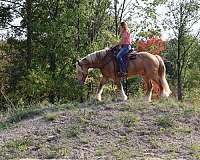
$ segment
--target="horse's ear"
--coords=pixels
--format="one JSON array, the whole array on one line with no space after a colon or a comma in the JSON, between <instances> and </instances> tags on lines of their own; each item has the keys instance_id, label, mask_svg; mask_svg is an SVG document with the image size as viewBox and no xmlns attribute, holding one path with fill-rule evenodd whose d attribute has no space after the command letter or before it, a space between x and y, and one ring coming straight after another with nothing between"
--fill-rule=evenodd
<instances>
[{"instance_id":1,"label":"horse's ear","mask_svg":"<svg viewBox=\"0 0 200 160\"><path fill-rule=\"evenodd\" d=\"M80 66L81 65L79 60L77 60L78 65Z\"/></svg>"}]
</instances>

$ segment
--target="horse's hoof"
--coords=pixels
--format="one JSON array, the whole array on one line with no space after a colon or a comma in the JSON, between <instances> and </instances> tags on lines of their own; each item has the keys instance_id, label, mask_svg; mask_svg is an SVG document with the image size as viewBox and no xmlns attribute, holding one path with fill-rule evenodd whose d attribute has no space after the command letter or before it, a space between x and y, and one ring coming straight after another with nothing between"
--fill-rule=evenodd
<instances>
[{"instance_id":1,"label":"horse's hoof","mask_svg":"<svg viewBox=\"0 0 200 160\"><path fill-rule=\"evenodd\" d=\"M144 101L147 102L151 102L151 99L147 97L144 97Z\"/></svg>"},{"instance_id":2,"label":"horse's hoof","mask_svg":"<svg viewBox=\"0 0 200 160\"><path fill-rule=\"evenodd\" d=\"M96 98L98 101L102 101L101 97L99 96L96 97Z\"/></svg>"},{"instance_id":3,"label":"horse's hoof","mask_svg":"<svg viewBox=\"0 0 200 160\"><path fill-rule=\"evenodd\" d=\"M123 101L127 101L128 97L127 96L123 98Z\"/></svg>"},{"instance_id":4,"label":"horse's hoof","mask_svg":"<svg viewBox=\"0 0 200 160\"><path fill-rule=\"evenodd\" d=\"M170 93L162 92L161 95L161 97L169 97Z\"/></svg>"}]
</instances>

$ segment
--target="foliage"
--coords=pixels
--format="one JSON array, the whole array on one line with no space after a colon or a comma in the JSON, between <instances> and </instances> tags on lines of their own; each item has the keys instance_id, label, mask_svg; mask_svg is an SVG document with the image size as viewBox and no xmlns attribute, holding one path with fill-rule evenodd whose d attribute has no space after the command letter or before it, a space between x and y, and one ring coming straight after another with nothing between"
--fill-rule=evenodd
<instances>
[{"instance_id":1,"label":"foliage","mask_svg":"<svg viewBox=\"0 0 200 160\"><path fill-rule=\"evenodd\" d=\"M0 28L9 32L0 43L0 51L1 55L0 62L0 109L4 109L11 107L40 102L47 99L50 103L64 103L77 100L81 98L85 99L94 94L96 90L100 74L98 71L92 71L89 78L86 82L84 89L79 86L75 76L75 66L76 60L88 54L100 49L111 46L118 38L112 33L118 33L115 21L124 20L130 22L130 31L147 41L138 40L135 46L140 51L148 51L154 54L160 54L166 56L169 60L173 62L173 69L175 74L178 69L177 62L177 48L178 41L177 37L166 42L166 46L167 51L165 51L165 44L160 38L161 30L156 21L156 7L167 2L164 0L156 0L152 1L148 0L133 2L123 1L125 5L117 3L117 17L114 17L112 1L108 0L76 0L72 1L56 0L32 1L28 0L8 1L0 0ZM182 22L188 23L182 28L181 47L181 53L184 53L184 47L189 48L182 58L182 70L185 90L186 92L185 98L191 96L192 87L197 87L199 78L198 73L194 75L192 71L199 73L199 44L197 37L191 36L191 28L189 24L199 17L196 14L199 7L195 0L194 3L186 3L183 8L190 13L187 20ZM129 80L130 93L133 92L137 94L142 94L141 78L134 78ZM175 32L181 25L178 23L180 19L177 8L173 24ZM172 18L172 13L166 13L166 24ZM11 22L17 18L21 21L17 26ZM114 89L109 85L107 89L109 93ZM169 2L169 7L178 7L179 3L176 6ZM134 20L140 17L142 19L139 23ZM182 14L187 15L187 11ZM173 78L178 78L174 74Z\"/></svg>"},{"instance_id":2,"label":"foliage","mask_svg":"<svg viewBox=\"0 0 200 160\"><path fill-rule=\"evenodd\" d=\"M196 40L199 34L199 30L198 28L196 32L193 29L195 25L198 25L199 17L200 12L199 1L195 0L188 0L190 1L180 0L178 3L170 0L167 4L167 11L165 15L165 24L168 29L172 30L174 36L174 40L173 40L175 43L173 47L174 56L176 64L177 86L177 91L178 99L182 101L184 94L183 89L185 81L185 73L187 69L188 71L188 66L190 62L191 56L190 56L194 46L199 46L197 45L196 44Z\"/></svg>"},{"instance_id":3,"label":"foliage","mask_svg":"<svg viewBox=\"0 0 200 160\"><path fill-rule=\"evenodd\" d=\"M51 103L58 102L65 102L79 99L81 91L84 96L87 96L88 88L81 89L78 85L75 75L75 63L77 59L95 51L111 45L115 38L110 30L113 20L108 14L108 9L110 5L109 0L97 1L87 0L77 1L75 2L59 0L57 1L51 0L49 1L34 1L32 4L32 14L31 18L32 32L32 56L30 68L27 71L27 57L26 53L27 47L27 40L22 39L17 41L15 38L10 38L1 46L1 50L4 52L5 56L2 62L1 70L3 71L1 85L4 89L4 93L9 100L15 105L22 101L26 103L39 102L47 98ZM26 13L26 4L29 1L25 1L25 3L22 3L19 11L22 19L20 28L23 28L23 23L25 23L29 12ZM9 102L1 95L1 96L2 107ZM9 20L5 20L5 25L9 26ZM8 15L3 14L2 18L8 18ZM15 15L15 11L10 10L12 15ZM5 3L2 7L7 7ZM12 17L13 20L16 17Z\"/></svg>"},{"instance_id":4,"label":"foliage","mask_svg":"<svg viewBox=\"0 0 200 160\"><path fill-rule=\"evenodd\" d=\"M136 47L139 52L143 51L147 51L151 53L152 54L160 55L161 52L165 50L165 42L160 38L156 36L151 36L153 37L149 37L146 41L142 40L138 40L136 43Z\"/></svg>"}]
</instances>

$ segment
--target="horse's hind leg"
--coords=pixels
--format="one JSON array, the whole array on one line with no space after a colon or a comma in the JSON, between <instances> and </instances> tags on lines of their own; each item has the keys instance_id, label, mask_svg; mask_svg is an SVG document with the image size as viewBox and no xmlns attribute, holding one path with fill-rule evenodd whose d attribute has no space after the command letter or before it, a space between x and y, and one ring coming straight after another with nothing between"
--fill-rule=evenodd
<instances>
[{"instance_id":1,"label":"horse's hind leg","mask_svg":"<svg viewBox=\"0 0 200 160\"><path fill-rule=\"evenodd\" d=\"M156 78L158 79L154 79L154 83L155 81L158 86L159 86L160 90L160 96L163 97L168 97L168 96L164 89L160 78Z\"/></svg>"},{"instance_id":2,"label":"horse's hind leg","mask_svg":"<svg viewBox=\"0 0 200 160\"><path fill-rule=\"evenodd\" d=\"M163 96L164 94L164 90L161 82L159 78L155 79L152 80L159 86L160 92L160 96Z\"/></svg>"},{"instance_id":3,"label":"horse's hind leg","mask_svg":"<svg viewBox=\"0 0 200 160\"><path fill-rule=\"evenodd\" d=\"M145 101L151 102L152 93L153 87L151 80L147 79L149 80L145 79L145 81L147 85L147 90L145 96Z\"/></svg>"},{"instance_id":4,"label":"horse's hind leg","mask_svg":"<svg viewBox=\"0 0 200 160\"><path fill-rule=\"evenodd\" d=\"M102 76L102 80L101 78L100 84L97 90L96 96L97 100L101 101L101 95L103 91L103 87L106 82L107 82L107 78L103 77Z\"/></svg>"}]
</instances>

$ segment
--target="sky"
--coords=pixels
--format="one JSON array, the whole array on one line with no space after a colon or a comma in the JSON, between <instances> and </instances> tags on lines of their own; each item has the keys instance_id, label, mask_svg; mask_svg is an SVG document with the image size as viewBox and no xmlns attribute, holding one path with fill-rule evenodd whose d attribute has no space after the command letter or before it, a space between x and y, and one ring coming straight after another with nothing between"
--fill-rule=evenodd
<instances>
[{"instance_id":1,"label":"sky","mask_svg":"<svg viewBox=\"0 0 200 160\"><path fill-rule=\"evenodd\" d=\"M169 32L167 31L162 30L162 38L164 39L168 39L169 37ZM14 19L14 21L10 24L18 26L20 25L21 18L18 18ZM159 15L161 13L163 13L163 7L158 7L157 12L158 10ZM3 33L3 35L6 35L7 31L5 30L0 30L0 37ZM123 1L124 0L119 0L118 8L120 6ZM126 2L129 2L130 0L126 0ZM141 1L139 0L138 0L139 2ZM134 34L133 32L132 34ZM133 1L135 0L132 0Z\"/></svg>"},{"instance_id":2,"label":"sky","mask_svg":"<svg viewBox=\"0 0 200 160\"><path fill-rule=\"evenodd\" d=\"M167 5L160 5L156 7L156 11L157 15L160 15L158 16L157 17L157 24L161 24L159 26L161 30L161 37L163 40L167 40L175 37L174 34L173 30L165 29L162 27L161 23L165 21L164 19L165 17L165 13L167 13L168 9L166 6ZM196 35L195 34L200 30L200 20L197 24L192 27L192 34ZM145 7L144 3L140 0L137 0L142 7ZM119 2L119 6L121 5L124 0L118 0ZM153 0L147 0L150 4L150 1L152 4ZM131 3L136 3L136 0L131 0L133 2ZM179 0L173 0L178 3ZM126 4L127 3L130 1L128 0L126 0ZM142 19L140 18L139 17L138 22ZM133 32L132 34L134 34Z\"/></svg>"},{"instance_id":3,"label":"sky","mask_svg":"<svg viewBox=\"0 0 200 160\"><path fill-rule=\"evenodd\" d=\"M159 16L160 14L159 18L159 22L157 21L158 24L162 22L163 21L166 10L166 7L163 5L161 6L156 7L156 12ZM167 39L171 38L173 33L172 32L168 30L164 30L162 26L160 24L161 33L161 37L163 40L167 40ZM140 17L137 19L134 18L134 22L135 20L139 25L139 21L140 22L142 17ZM143 7L145 7L144 3L140 0L138 0L139 4ZM125 0L119 0L119 7L123 2ZM132 0L132 3L136 3L135 1L137 0ZM130 2L128 1L130 0L126 0L126 3ZM154 0L149 0L147 1L151 2ZM132 36L135 37L137 37L137 35ZM151 21L150 18L149 21ZM134 34L136 33L131 33Z\"/></svg>"},{"instance_id":4,"label":"sky","mask_svg":"<svg viewBox=\"0 0 200 160\"><path fill-rule=\"evenodd\" d=\"M167 10L165 6L163 5L159 6L156 9L156 11L159 16L159 22L157 23L162 23L160 22L164 21L165 13ZM168 40L169 38L173 38L173 31L171 30L164 30L162 26L160 24L161 32L161 36L162 34L161 38L164 40ZM14 25L20 25L21 18L17 18L11 23ZM198 24L193 27L194 32L195 32L199 29L200 23L200 21ZM0 30L0 36L2 35L6 35L7 32L4 30ZM118 8L120 6L123 1L124 0L119 0ZM133 37L136 37L137 35L137 33L132 33ZM143 5L142 1L140 0L137 1L141 4L139 5ZM130 0L126 0L126 2L127 4ZM131 0L134 4L135 0ZM139 17L138 21L142 20ZM149 2L153 1L154 0L149 0Z\"/></svg>"}]
</instances>

